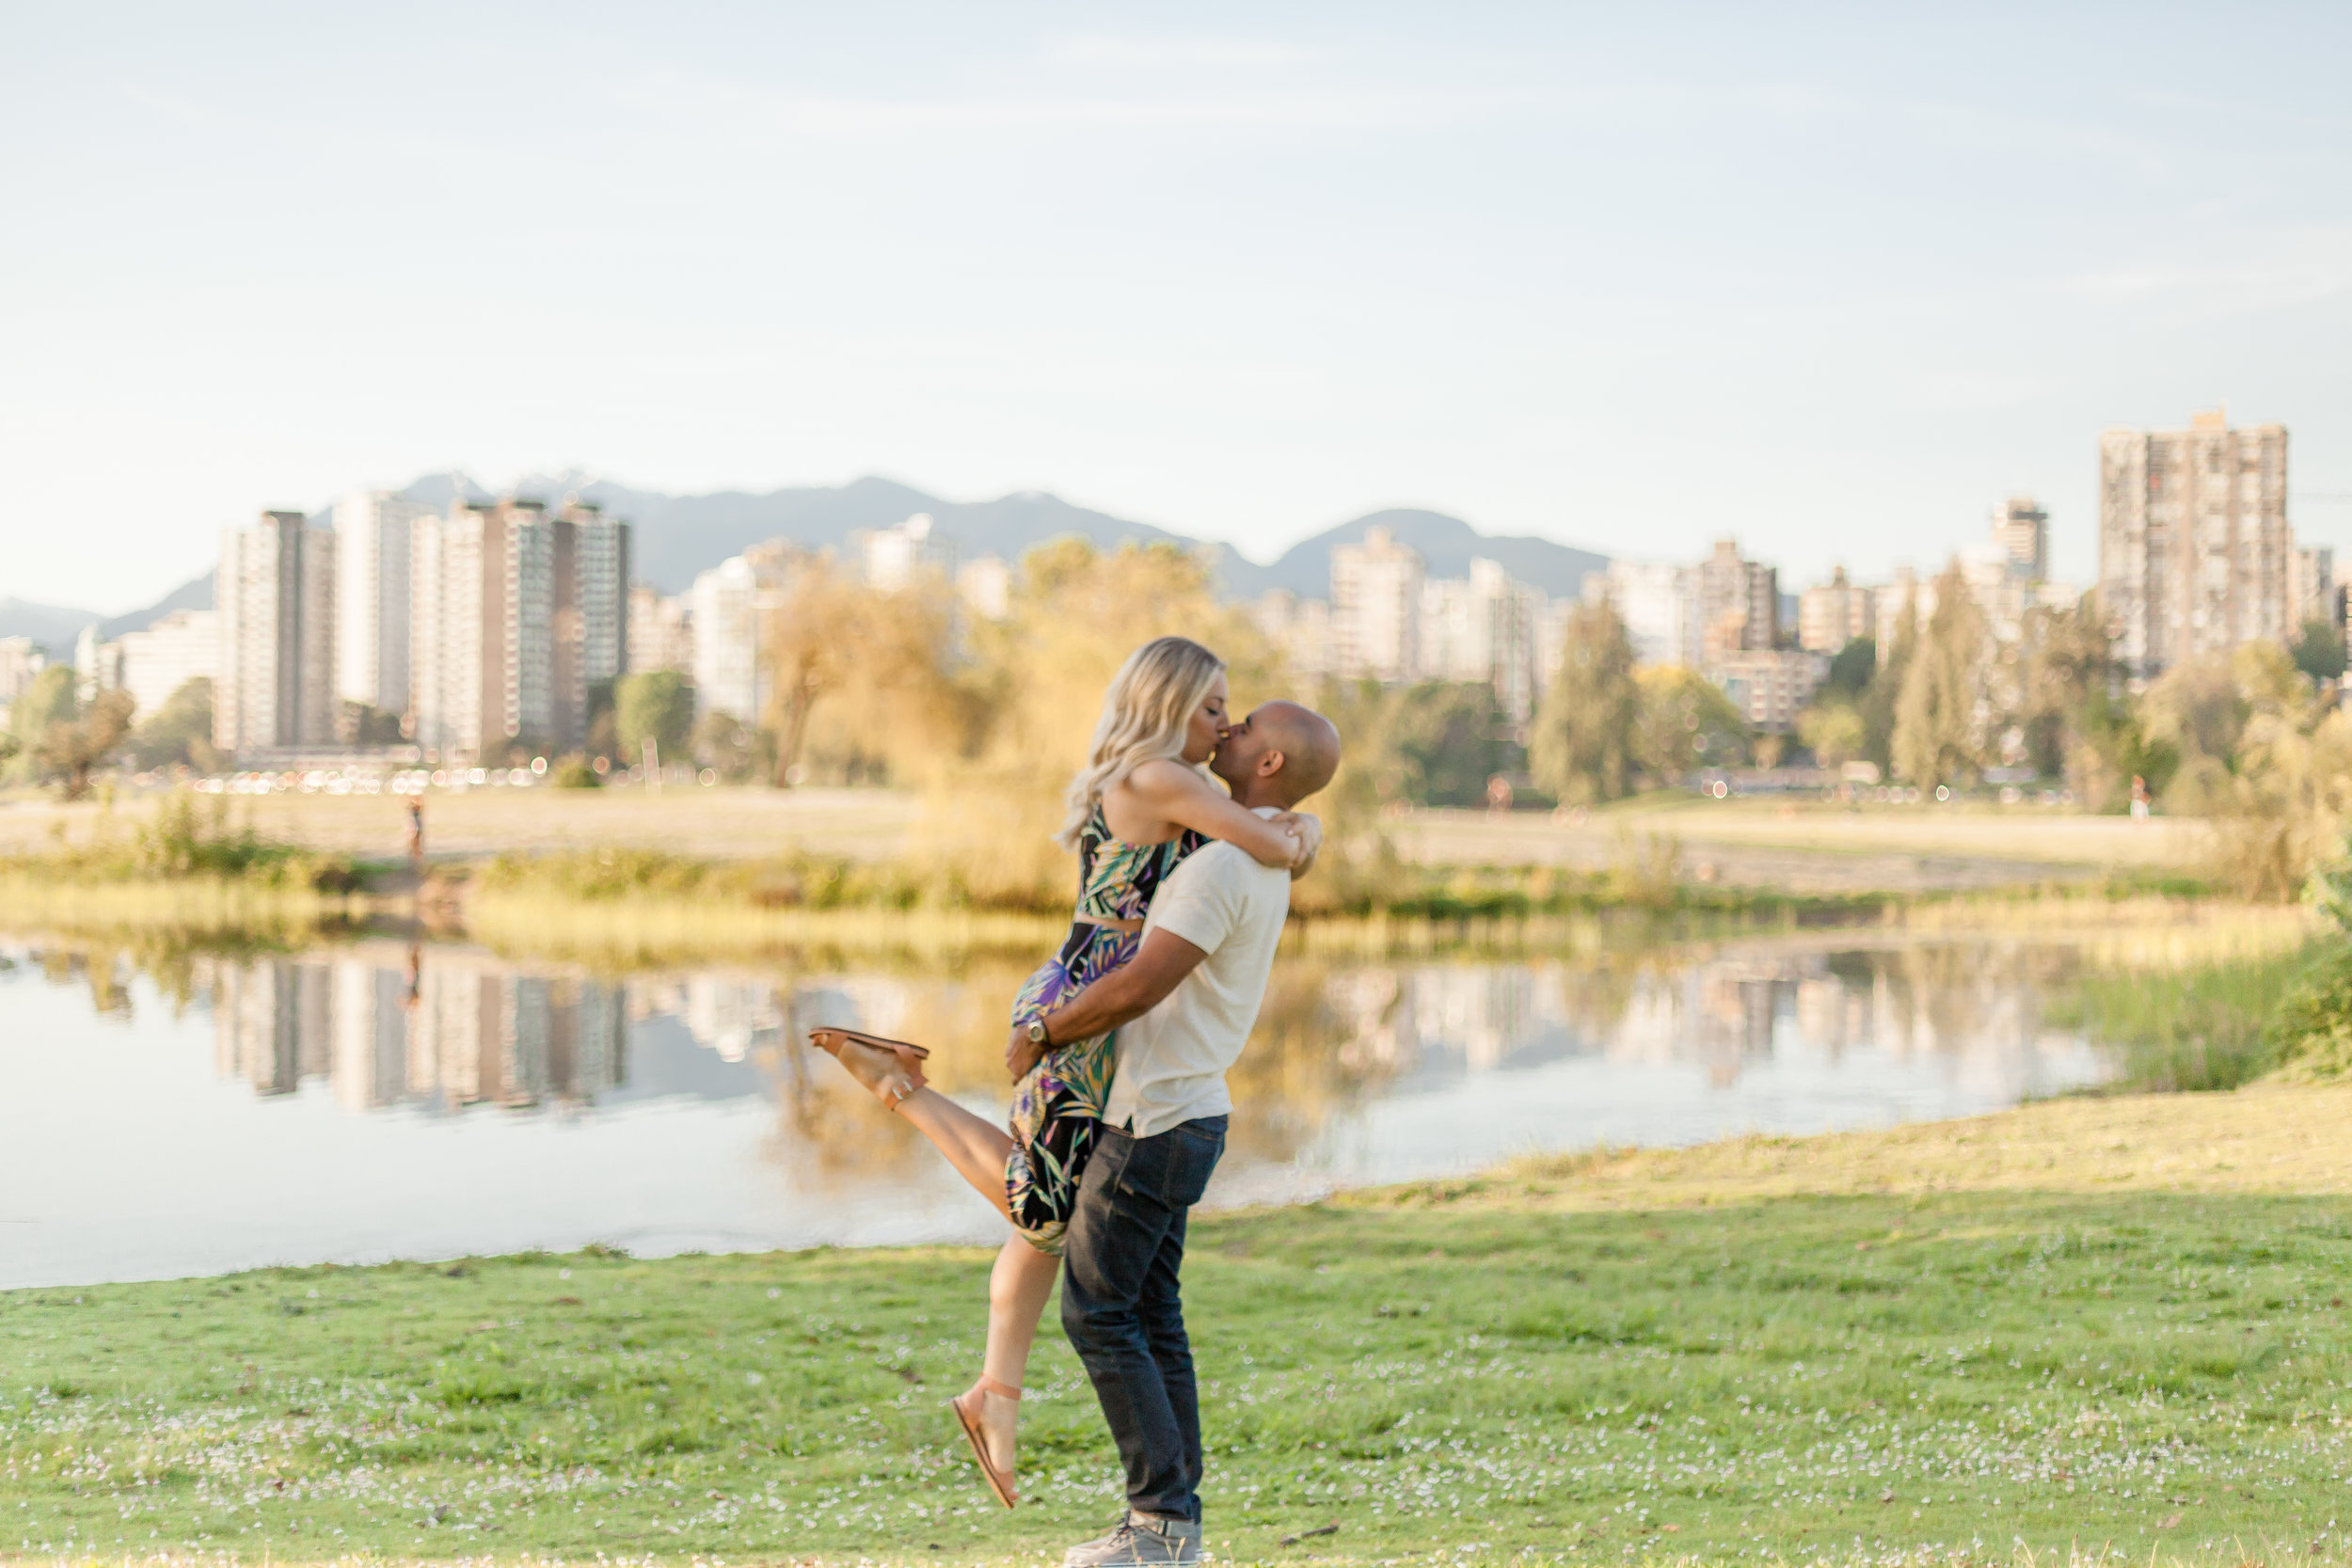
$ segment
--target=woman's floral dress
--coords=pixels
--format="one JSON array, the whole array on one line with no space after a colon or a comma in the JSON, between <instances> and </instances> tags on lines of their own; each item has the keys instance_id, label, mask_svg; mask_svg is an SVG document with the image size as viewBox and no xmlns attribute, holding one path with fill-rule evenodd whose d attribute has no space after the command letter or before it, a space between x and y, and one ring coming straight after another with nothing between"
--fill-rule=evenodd
<instances>
[{"instance_id":1,"label":"woman's floral dress","mask_svg":"<svg viewBox=\"0 0 2352 1568\"><path fill-rule=\"evenodd\" d=\"M1022 1237L1043 1252L1059 1252L1088 1158L1092 1150L1115 1069L1115 1033L1056 1046L1017 1084L1009 1126L1015 1145L1007 1161L1006 1184L1011 1218ZM1012 1006L1014 1027L1058 1007L1096 979L1125 963L1136 952L1141 933L1092 923L1091 919L1136 921L1145 917L1153 895L1170 871L1208 838L1191 831L1162 844L1133 844L1114 838L1099 803L1079 837L1081 883L1074 922L1060 952L1032 974Z\"/></svg>"}]
</instances>

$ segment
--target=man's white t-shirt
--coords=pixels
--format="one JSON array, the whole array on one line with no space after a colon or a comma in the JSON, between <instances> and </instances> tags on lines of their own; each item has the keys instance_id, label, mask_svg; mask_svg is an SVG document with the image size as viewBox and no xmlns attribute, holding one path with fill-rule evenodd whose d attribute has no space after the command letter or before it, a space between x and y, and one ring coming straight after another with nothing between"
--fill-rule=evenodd
<instances>
[{"instance_id":1,"label":"man's white t-shirt","mask_svg":"<svg viewBox=\"0 0 2352 1568\"><path fill-rule=\"evenodd\" d=\"M1153 897L1142 936L1163 929L1201 949L1207 956L1156 1006L1117 1031L1117 1072L1105 1104L1104 1122L1141 1136L1155 1136L1189 1120L1228 1113L1232 1104L1223 1075L1245 1047L1263 998L1288 908L1290 878L1286 868L1265 866L1231 844L1216 840L1195 851L1165 880Z\"/></svg>"}]
</instances>

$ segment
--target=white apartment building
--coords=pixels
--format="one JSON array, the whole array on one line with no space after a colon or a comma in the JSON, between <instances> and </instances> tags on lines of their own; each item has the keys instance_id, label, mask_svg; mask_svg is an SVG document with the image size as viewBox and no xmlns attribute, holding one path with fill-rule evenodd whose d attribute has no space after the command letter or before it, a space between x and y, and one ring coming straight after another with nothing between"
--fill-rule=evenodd
<instances>
[{"instance_id":1,"label":"white apartment building","mask_svg":"<svg viewBox=\"0 0 2352 1568\"><path fill-rule=\"evenodd\" d=\"M1538 651L1546 595L1510 578L1501 563L1483 558L1471 560L1468 579L1425 579L1422 585L1418 679L1490 683L1506 713L1523 721L1532 710L1539 686Z\"/></svg>"},{"instance_id":2,"label":"white apartment building","mask_svg":"<svg viewBox=\"0 0 2352 1568\"><path fill-rule=\"evenodd\" d=\"M1805 589L1800 596L1798 645L1804 650L1835 655L1855 638L1876 636L1875 592L1870 588L1850 583L1844 566L1836 566L1829 582Z\"/></svg>"},{"instance_id":3,"label":"white apartment building","mask_svg":"<svg viewBox=\"0 0 2352 1568\"><path fill-rule=\"evenodd\" d=\"M1699 630L1703 660L1732 650L1772 650L1778 643L1779 602L1776 569L1741 557L1733 539L1718 540L1709 556L1695 568Z\"/></svg>"},{"instance_id":4,"label":"white apartment building","mask_svg":"<svg viewBox=\"0 0 2352 1568\"><path fill-rule=\"evenodd\" d=\"M0 637L0 703L13 703L47 665L47 660L40 647L27 636Z\"/></svg>"},{"instance_id":5,"label":"white apartment building","mask_svg":"<svg viewBox=\"0 0 2352 1568\"><path fill-rule=\"evenodd\" d=\"M2291 558L2288 594L2291 610L2289 624L2291 632L2298 635L2302 625L2317 619L2341 629L2344 617L2342 591L2337 587L2334 553L2330 546L2297 547Z\"/></svg>"},{"instance_id":6,"label":"white apartment building","mask_svg":"<svg viewBox=\"0 0 2352 1568\"><path fill-rule=\"evenodd\" d=\"M569 704L571 685L580 687L578 730L566 736L566 746L577 744L584 735L586 692L600 683L613 680L630 669L628 641L631 630L628 599L631 530L628 521L606 516L598 506L567 498L558 520L559 557L568 548L568 567L559 573L559 604L573 616L561 626L562 641L577 672L567 671L564 700Z\"/></svg>"},{"instance_id":7,"label":"white apartment building","mask_svg":"<svg viewBox=\"0 0 2352 1568\"><path fill-rule=\"evenodd\" d=\"M428 762L455 763L477 755L485 731L485 665L499 657L497 641L485 641L485 515L458 500L446 515L419 520L412 528L411 633L411 709L413 737Z\"/></svg>"},{"instance_id":8,"label":"white apartment building","mask_svg":"<svg viewBox=\"0 0 2352 1568\"><path fill-rule=\"evenodd\" d=\"M1612 560L1605 573L1589 575L1583 583L1587 601L1608 600L1625 627L1638 664L1647 666L1678 665L1696 669L1702 661L1702 618L1695 570L1688 567Z\"/></svg>"},{"instance_id":9,"label":"white apartment building","mask_svg":"<svg viewBox=\"0 0 2352 1568\"><path fill-rule=\"evenodd\" d=\"M1993 510L1993 540L2013 569L2026 581L2041 582L2048 577L2048 514L2032 496L2013 496Z\"/></svg>"},{"instance_id":10,"label":"white apartment building","mask_svg":"<svg viewBox=\"0 0 2352 1568\"><path fill-rule=\"evenodd\" d=\"M1906 609L1914 612L1915 633L1923 635L1933 616L1939 597L1935 578L1921 579L1913 566L1896 567L1889 583L1874 590L1877 645L1882 661L1890 657L1898 642Z\"/></svg>"},{"instance_id":11,"label":"white apartment building","mask_svg":"<svg viewBox=\"0 0 2352 1568\"><path fill-rule=\"evenodd\" d=\"M1302 599L1287 589L1267 590L1249 605L1248 612L1259 628L1282 654L1295 679L1311 682L1330 677L1337 671L1330 603L1321 599Z\"/></svg>"},{"instance_id":12,"label":"white apartment building","mask_svg":"<svg viewBox=\"0 0 2352 1568\"><path fill-rule=\"evenodd\" d=\"M1829 655L1804 649L1733 649L1723 652L1707 672L1754 729L1773 733L1787 733L1827 676L1831 660Z\"/></svg>"},{"instance_id":13,"label":"white apartment building","mask_svg":"<svg viewBox=\"0 0 2352 1568\"><path fill-rule=\"evenodd\" d=\"M1375 527L1359 545L1335 545L1330 551L1331 598L1335 673L1343 678L1367 677L1389 682L1407 682L1418 678L1421 667L1419 641L1423 562L1419 553L1396 541L1388 529Z\"/></svg>"},{"instance_id":14,"label":"white apartment building","mask_svg":"<svg viewBox=\"0 0 2352 1568\"><path fill-rule=\"evenodd\" d=\"M2118 628L2117 654L2135 679L2151 679L2171 665L2258 639L2286 639L2295 633L2288 582L2295 547L2286 514L2288 438L2283 425L2230 428L2224 409L2196 413L2185 432L2108 431L2101 436L2100 603Z\"/></svg>"},{"instance_id":15,"label":"white apartment building","mask_svg":"<svg viewBox=\"0 0 2352 1568\"><path fill-rule=\"evenodd\" d=\"M225 529L215 594L219 646L215 705L215 745L231 757L332 743L335 737L334 653L335 534L309 527L299 512L265 512L251 529Z\"/></svg>"},{"instance_id":16,"label":"white apartment building","mask_svg":"<svg viewBox=\"0 0 2352 1568\"><path fill-rule=\"evenodd\" d=\"M739 554L698 575L689 594L689 612L694 628L692 675L698 718L711 712L723 713L747 723L756 722L762 705L761 661L758 656L760 588L751 562Z\"/></svg>"},{"instance_id":17,"label":"white apartment building","mask_svg":"<svg viewBox=\"0 0 2352 1568\"><path fill-rule=\"evenodd\" d=\"M630 587L628 596L627 651L629 673L669 671L691 674L695 660L691 621L687 595L663 595L652 585L640 583Z\"/></svg>"},{"instance_id":18,"label":"white apartment building","mask_svg":"<svg viewBox=\"0 0 2352 1568\"><path fill-rule=\"evenodd\" d=\"M133 697L136 716L153 715L187 681L200 677L215 680L217 698L220 636L216 610L182 610L166 614L146 629L129 632L110 645L116 650L116 682Z\"/></svg>"},{"instance_id":19,"label":"white apartment building","mask_svg":"<svg viewBox=\"0 0 2352 1568\"><path fill-rule=\"evenodd\" d=\"M802 557L800 552L781 539L755 546L698 576L688 594L693 646L692 673L697 717L717 711L750 725L759 722L768 693L761 644L767 618L780 606Z\"/></svg>"},{"instance_id":20,"label":"white apartment building","mask_svg":"<svg viewBox=\"0 0 2352 1568\"><path fill-rule=\"evenodd\" d=\"M628 653L627 602L628 525L573 502L555 517L537 500L508 499L485 508L455 501L446 515L417 521L413 534L411 659L415 737L435 761L468 763L502 756L516 744L559 751L576 748L585 740L589 687L620 674Z\"/></svg>"},{"instance_id":21,"label":"white apartment building","mask_svg":"<svg viewBox=\"0 0 2352 1568\"><path fill-rule=\"evenodd\" d=\"M1012 572L1010 565L1002 558L991 555L977 558L956 568L954 579L958 598L969 612L992 621L1003 621L1009 615Z\"/></svg>"},{"instance_id":22,"label":"white apartment building","mask_svg":"<svg viewBox=\"0 0 2352 1568\"><path fill-rule=\"evenodd\" d=\"M399 499L387 491L359 489L338 499L331 514L337 540L337 585L336 688L339 698L395 714L406 712L410 705L411 582L414 524L434 515L428 504Z\"/></svg>"},{"instance_id":23,"label":"white apartment building","mask_svg":"<svg viewBox=\"0 0 2352 1568\"><path fill-rule=\"evenodd\" d=\"M77 677L77 694L80 701L87 702L97 692L117 688L120 685L119 653L113 643L100 643L97 623L84 625L76 639L73 665Z\"/></svg>"},{"instance_id":24,"label":"white apartment building","mask_svg":"<svg viewBox=\"0 0 2352 1568\"><path fill-rule=\"evenodd\" d=\"M1563 658L1570 619L1581 606L1578 599L1549 599L1538 617L1535 641L1535 661L1538 698L1556 676ZM1585 575L1581 586L1589 593L1596 582L1603 580L1602 574L1594 573Z\"/></svg>"},{"instance_id":25,"label":"white apartment building","mask_svg":"<svg viewBox=\"0 0 2352 1568\"><path fill-rule=\"evenodd\" d=\"M953 541L937 530L932 515L919 513L890 528L852 532L849 542L866 583L885 593L895 593L914 583L919 576L931 573L951 580L956 575L956 548Z\"/></svg>"}]
</instances>

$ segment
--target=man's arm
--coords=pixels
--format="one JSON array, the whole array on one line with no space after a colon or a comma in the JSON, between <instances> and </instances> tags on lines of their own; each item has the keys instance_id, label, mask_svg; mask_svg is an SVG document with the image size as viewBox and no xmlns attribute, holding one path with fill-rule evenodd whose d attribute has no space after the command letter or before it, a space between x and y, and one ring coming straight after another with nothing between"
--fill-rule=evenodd
<instances>
[{"instance_id":1,"label":"man's arm","mask_svg":"<svg viewBox=\"0 0 2352 1568\"><path fill-rule=\"evenodd\" d=\"M1208 955L1202 948L1165 929L1150 930L1133 959L1096 980L1044 1020L1055 1046L1104 1035L1141 1016L1167 997ZM1006 1059L1009 1070L1016 1081L1036 1064L1041 1052L1020 1027L1012 1032Z\"/></svg>"}]
</instances>

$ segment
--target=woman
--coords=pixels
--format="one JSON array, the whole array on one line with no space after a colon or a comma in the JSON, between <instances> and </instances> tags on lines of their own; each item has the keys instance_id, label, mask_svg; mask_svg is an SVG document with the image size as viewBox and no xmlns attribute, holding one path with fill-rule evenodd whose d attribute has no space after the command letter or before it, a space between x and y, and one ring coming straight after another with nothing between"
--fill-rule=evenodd
<instances>
[{"instance_id":1,"label":"woman","mask_svg":"<svg viewBox=\"0 0 2352 1568\"><path fill-rule=\"evenodd\" d=\"M1086 764L1070 785L1059 842L1080 854L1080 892L1072 929L1060 951L1032 974L1013 1006L1013 1025L1018 1031L1133 957L1152 895L1184 857L1212 837L1230 842L1264 864L1304 872L1321 840L1315 818L1293 812L1263 818L1233 802L1201 770L1226 730L1227 688L1223 664L1208 650L1185 639L1165 636L1135 651L1112 680ZM811 1042L833 1054L888 1106L915 1125L1015 1227L993 1267L986 1359L980 1379L950 1403L993 1493L1007 1508L1018 1500L1013 1482L1017 1401L1038 1323L1058 1270L1057 1257L1112 1077L1116 1058L1109 1036L1053 1046L1016 1084L1009 1130L1001 1130L924 1085L923 1048L844 1029L812 1030Z\"/></svg>"}]
</instances>

